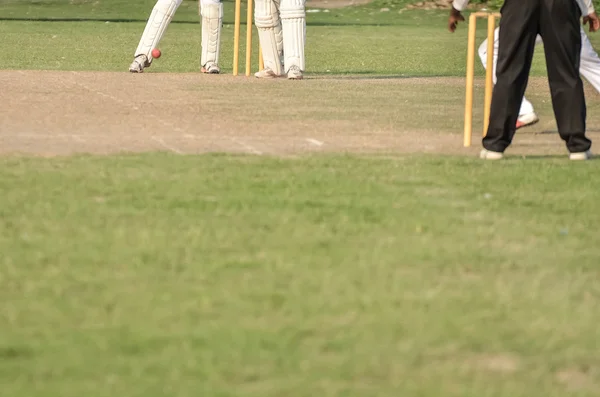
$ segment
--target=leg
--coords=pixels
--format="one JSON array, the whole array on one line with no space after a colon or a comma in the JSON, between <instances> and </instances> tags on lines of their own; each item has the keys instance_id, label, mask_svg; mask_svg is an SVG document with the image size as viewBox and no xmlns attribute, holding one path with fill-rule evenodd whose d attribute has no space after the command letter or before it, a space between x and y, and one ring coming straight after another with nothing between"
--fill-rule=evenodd
<instances>
[{"instance_id":1,"label":"leg","mask_svg":"<svg viewBox=\"0 0 600 397\"><path fill-rule=\"evenodd\" d=\"M576 2L569 0L542 0L541 12L540 31L544 41L548 76L554 111L560 136L566 143L567 147L571 153L579 153L588 151L592 142L585 137L586 121L586 108L583 85L579 72L581 48L580 15Z\"/></svg>"},{"instance_id":2,"label":"leg","mask_svg":"<svg viewBox=\"0 0 600 397\"><path fill-rule=\"evenodd\" d=\"M182 0L158 0L153 9L134 55L134 60L130 67L130 72L139 73L143 72L144 67L151 66L152 60L151 50L157 47Z\"/></svg>"},{"instance_id":3,"label":"leg","mask_svg":"<svg viewBox=\"0 0 600 397\"><path fill-rule=\"evenodd\" d=\"M538 0L506 0L502 8L502 18L500 23L499 38L498 59L496 75L497 81L494 88L492 100L489 126L486 137L483 138L483 145L485 149L495 152L503 152L511 144L516 128L516 124L522 99L526 88L535 46L536 37L538 33L539 7Z\"/></svg>"},{"instance_id":4,"label":"leg","mask_svg":"<svg viewBox=\"0 0 600 397\"><path fill-rule=\"evenodd\" d=\"M265 69L256 73L255 76L261 78L268 78L279 77L283 75L282 57L283 55L283 46L282 27L279 12L279 0L256 0L255 5L255 24L257 28L259 36L259 40L262 51Z\"/></svg>"},{"instance_id":5,"label":"leg","mask_svg":"<svg viewBox=\"0 0 600 397\"><path fill-rule=\"evenodd\" d=\"M519 114L519 118L517 122L517 129L535 123L539 120L534 110L532 103L523 97ZM493 74L493 82L496 83L497 79L496 75L498 54L499 32L499 28L496 28L494 35ZM487 69L487 39L485 39L478 49L478 53L484 69ZM542 43L541 37L537 35L536 44L537 45Z\"/></svg>"},{"instance_id":6,"label":"leg","mask_svg":"<svg viewBox=\"0 0 600 397\"><path fill-rule=\"evenodd\" d=\"M200 62L202 72L206 73L217 74L221 71L218 65L220 49L220 39L222 26L223 12L223 6L220 0L199 0L202 29L202 37L201 45L202 49Z\"/></svg>"},{"instance_id":7,"label":"leg","mask_svg":"<svg viewBox=\"0 0 600 397\"><path fill-rule=\"evenodd\" d=\"M285 59L285 71L290 79L302 79L305 68L305 56L304 52L306 32L305 0L281 0L281 5L280 12L283 31L283 39Z\"/></svg>"},{"instance_id":8,"label":"leg","mask_svg":"<svg viewBox=\"0 0 600 397\"><path fill-rule=\"evenodd\" d=\"M586 78L599 93L600 91L600 58L599 58L582 26L580 30L582 42L580 65L580 74Z\"/></svg>"},{"instance_id":9,"label":"leg","mask_svg":"<svg viewBox=\"0 0 600 397\"><path fill-rule=\"evenodd\" d=\"M490 114L490 122L487 134L483 140L483 147L489 151L502 152L511 144L516 128L516 124L521 104L529 76L536 37L538 33L539 7L538 0L506 0L502 8L502 18L500 22L498 53L498 63L496 73L497 80L492 98L492 106Z\"/></svg>"}]
</instances>

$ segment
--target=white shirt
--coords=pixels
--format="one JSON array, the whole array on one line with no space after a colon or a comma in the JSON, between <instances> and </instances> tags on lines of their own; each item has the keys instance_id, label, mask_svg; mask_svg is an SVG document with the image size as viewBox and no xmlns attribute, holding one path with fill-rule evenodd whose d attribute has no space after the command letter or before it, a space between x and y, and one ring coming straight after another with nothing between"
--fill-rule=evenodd
<instances>
[{"instance_id":1,"label":"white shirt","mask_svg":"<svg viewBox=\"0 0 600 397\"><path fill-rule=\"evenodd\" d=\"M578 5L580 8L583 16L587 16L591 13L595 11L591 0L576 0ZM463 11L467 6L470 0L453 0L453 7L459 11Z\"/></svg>"}]
</instances>

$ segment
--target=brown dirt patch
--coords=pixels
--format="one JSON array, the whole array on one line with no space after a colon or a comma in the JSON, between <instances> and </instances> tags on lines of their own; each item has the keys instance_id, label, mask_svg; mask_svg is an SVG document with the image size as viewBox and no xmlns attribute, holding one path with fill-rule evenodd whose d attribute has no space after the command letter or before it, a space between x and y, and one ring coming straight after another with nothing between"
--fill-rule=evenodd
<instances>
[{"instance_id":1,"label":"brown dirt patch","mask_svg":"<svg viewBox=\"0 0 600 397\"><path fill-rule=\"evenodd\" d=\"M508 354L489 354L472 357L471 361L471 365L476 368L497 373L513 373L517 371L519 367L519 361L516 356Z\"/></svg>"},{"instance_id":2,"label":"brown dirt patch","mask_svg":"<svg viewBox=\"0 0 600 397\"><path fill-rule=\"evenodd\" d=\"M31 71L0 71L0 98L6 111L0 114L0 154L67 155L78 153L107 154L121 152L167 151L183 154L211 152L231 152L272 155L290 155L331 152L376 153L429 153L474 155L479 149L478 136L474 137L473 148L462 148L463 78L404 78L391 76L375 78L349 77L327 77L309 78L301 82L284 80L268 81L223 75L149 73L140 75L124 73ZM546 104L541 107L542 114L548 117L528 133L519 133L511 154L566 154L564 147L555 133L534 133L555 128Z\"/></svg>"},{"instance_id":3,"label":"brown dirt patch","mask_svg":"<svg viewBox=\"0 0 600 397\"><path fill-rule=\"evenodd\" d=\"M579 368L569 368L561 370L556 373L556 380L568 390L572 392L577 392L586 391L595 392L596 396L600 391L600 385L598 382L597 372L595 368L589 368L585 369Z\"/></svg>"}]
</instances>

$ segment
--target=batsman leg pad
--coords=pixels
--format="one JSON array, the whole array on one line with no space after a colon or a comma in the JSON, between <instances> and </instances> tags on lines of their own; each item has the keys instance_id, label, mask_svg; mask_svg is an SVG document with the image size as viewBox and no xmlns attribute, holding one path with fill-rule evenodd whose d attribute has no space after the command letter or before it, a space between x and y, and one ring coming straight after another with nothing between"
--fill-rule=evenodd
<instances>
[{"instance_id":1,"label":"batsman leg pad","mask_svg":"<svg viewBox=\"0 0 600 397\"><path fill-rule=\"evenodd\" d=\"M206 0L201 0L202 34L202 40L201 45L202 49L201 56L201 66L207 66L210 62L218 65L220 50L220 40L222 27L223 13L223 4L219 2L207 2L203 4Z\"/></svg>"},{"instance_id":2,"label":"batsman leg pad","mask_svg":"<svg viewBox=\"0 0 600 397\"><path fill-rule=\"evenodd\" d=\"M256 0L255 7L255 22L259 35L259 39L262 51L265 68L269 68L278 76L283 74L282 62L281 61L283 54L283 39L281 23L279 17L279 3L272 0Z\"/></svg>"},{"instance_id":3,"label":"batsman leg pad","mask_svg":"<svg viewBox=\"0 0 600 397\"><path fill-rule=\"evenodd\" d=\"M151 50L157 47L182 0L158 0L153 9L145 28L138 46L134 55L134 57L141 55L146 55L149 64L153 60Z\"/></svg>"},{"instance_id":4,"label":"batsman leg pad","mask_svg":"<svg viewBox=\"0 0 600 397\"><path fill-rule=\"evenodd\" d=\"M304 52L306 32L305 0L281 0L280 12L283 34L284 56L286 73L293 66L298 66L303 72L305 69L305 59Z\"/></svg>"}]
</instances>

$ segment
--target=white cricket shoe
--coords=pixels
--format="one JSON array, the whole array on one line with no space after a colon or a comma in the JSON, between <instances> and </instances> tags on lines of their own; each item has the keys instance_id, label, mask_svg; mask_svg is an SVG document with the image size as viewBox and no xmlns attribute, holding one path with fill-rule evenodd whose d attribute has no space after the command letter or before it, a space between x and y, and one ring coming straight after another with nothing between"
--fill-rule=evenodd
<instances>
[{"instance_id":1,"label":"white cricket shoe","mask_svg":"<svg viewBox=\"0 0 600 397\"><path fill-rule=\"evenodd\" d=\"M584 160L588 160L592 158L592 154L590 150L589 150L585 152L571 153L570 152L569 159L572 160L579 161Z\"/></svg>"},{"instance_id":2,"label":"white cricket shoe","mask_svg":"<svg viewBox=\"0 0 600 397\"><path fill-rule=\"evenodd\" d=\"M277 75L273 70L268 67L266 67L266 68L260 71L255 73L255 77L260 78L268 79L273 78L277 78L282 77L281 75Z\"/></svg>"},{"instance_id":3,"label":"white cricket shoe","mask_svg":"<svg viewBox=\"0 0 600 397\"><path fill-rule=\"evenodd\" d=\"M147 56L142 54L135 57L128 70L132 73L143 73L145 67L149 67L151 65L149 64Z\"/></svg>"},{"instance_id":4,"label":"white cricket shoe","mask_svg":"<svg viewBox=\"0 0 600 397\"><path fill-rule=\"evenodd\" d=\"M292 66L291 66L287 73L287 78L291 80L299 80L303 79L303 72L298 66L294 65Z\"/></svg>"},{"instance_id":5,"label":"white cricket shoe","mask_svg":"<svg viewBox=\"0 0 600 397\"><path fill-rule=\"evenodd\" d=\"M213 74L219 74L220 72L220 68L217 63L213 62L209 62L201 68L202 73Z\"/></svg>"},{"instance_id":6,"label":"white cricket shoe","mask_svg":"<svg viewBox=\"0 0 600 397\"><path fill-rule=\"evenodd\" d=\"M516 129L518 129L535 124L539 121L539 118L535 112L531 112L531 113L524 114L519 116L517 120L516 127Z\"/></svg>"},{"instance_id":7,"label":"white cricket shoe","mask_svg":"<svg viewBox=\"0 0 600 397\"><path fill-rule=\"evenodd\" d=\"M481 159L490 160L499 160L503 158L503 154L502 152L498 152L492 151L486 149L482 149L480 153L480 157Z\"/></svg>"}]
</instances>

